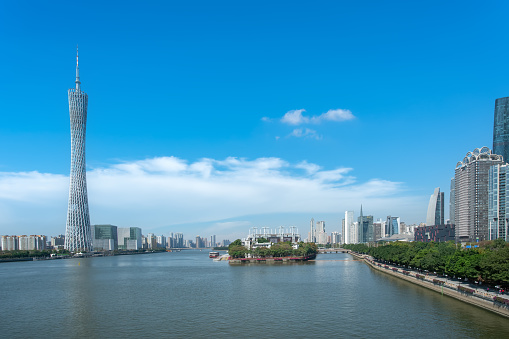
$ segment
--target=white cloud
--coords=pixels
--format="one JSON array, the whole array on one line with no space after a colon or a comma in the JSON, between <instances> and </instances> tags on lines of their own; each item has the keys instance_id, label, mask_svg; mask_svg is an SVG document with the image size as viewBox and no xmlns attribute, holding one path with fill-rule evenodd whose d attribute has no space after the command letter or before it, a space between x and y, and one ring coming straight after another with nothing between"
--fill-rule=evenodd
<instances>
[{"instance_id":1,"label":"white cloud","mask_svg":"<svg viewBox=\"0 0 509 339\"><path fill-rule=\"evenodd\" d=\"M301 138L301 137L312 138L318 140L322 139L322 136L318 135L318 133L314 130L307 128L297 128L299 129L295 129L291 132L289 136L291 136Z\"/></svg>"},{"instance_id":2,"label":"white cloud","mask_svg":"<svg viewBox=\"0 0 509 339\"><path fill-rule=\"evenodd\" d=\"M279 158L260 158L252 160L230 157L223 160L204 158L192 163L175 157L158 157L138 161L126 162L88 171L87 176L91 223L109 223L123 227L138 226L147 231L164 227L166 231L199 232L194 228L173 230L167 227L174 225L207 224L202 229L213 229L215 222L243 218L242 233L247 231L246 216L265 216L264 225L271 225L274 216L284 214L307 213L340 213L361 204L372 207L374 212L395 214L399 211L415 209L415 198L402 195L402 187L400 183L374 179L358 184L350 174L351 168L323 169L318 165L304 161L294 164ZM63 175L36 172L0 173L0 234L41 233L51 235L63 233L65 229L69 178ZM234 228L235 224L224 223L215 225L226 232L229 225Z\"/></svg>"},{"instance_id":3,"label":"white cloud","mask_svg":"<svg viewBox=\"0 0 509 339\"><path fill-rule=\"evenodd\" d=\"M296 165L295 167L298 168L306 170L307 173L309 174L313 174L319 171L321 168L320 166L312 163L309 163L305 160Z\"/></svg>"},{"instance_id":4,"label":"white cloud","mask_svg":"<svg viewBox=\"0 0 509 339\"><path fill-rule=\"evenodd\" d=\"M355 119L355 117L350 110L338 109L332 109L318 116L305 117L301 114L306 111L303 109L298 110L293 110L289 111L281 118L281 122L290 125L297 125L310 123L317 124L321 123L323 121L331 121L338 122L350 120Z\"/></svg>"},{"instance_id":5,"label":"white cloud","mask_svg":"<svg viewBox=\"0 0 509 339\"><path fill-rule=\"evenodd\" d=\"M301 114L306 111L304 109L300 109L298 110L293 110L289 111L281 118L281 122L286 124L293 125L297 125L310 122L308 117L305 117Z\"/></svg>"},{"instance_id":6,"label":"white cloud","mask_svg":"<svg viewBox=\"0 0 509 339\"><path fill-rule=\"evenodd\" d=\"M355 117L350 110L336 109L334 110L330 110L325 113L321 114L320 116L314 117L311 118L311 122L318 123L322 121L334 121L338 122L342 121L351 120L355 118Z\"/></svg>"}]
</instances>

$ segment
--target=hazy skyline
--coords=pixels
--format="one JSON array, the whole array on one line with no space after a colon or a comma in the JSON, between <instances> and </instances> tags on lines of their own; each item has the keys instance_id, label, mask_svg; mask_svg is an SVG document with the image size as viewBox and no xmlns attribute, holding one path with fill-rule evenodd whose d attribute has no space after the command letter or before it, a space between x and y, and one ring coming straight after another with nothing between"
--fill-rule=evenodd
<instances>
[{"instance_id":1,"label":"hazy skyline","mask_svg":"<svg viewBox=\"0 0 509 339\"><path fill-rule=\"evenodd\" d=\"M313 5L302 2L270 2L242 3L232 1L206 2L85 2L0 2L0 26L4 51L0 58L0 234L59 234L65 231L69 178L70 136L66 89L74 87L75 47L79 43L81 87L89 96L87 132L87 175L91 223L141 227L144 233L184 232L185 237L245 234L249 226L297 226L305 238L311 217L326 221L326 232L339 230L345 209L358 213L361 203L365 214L380 218L397 215L408 224L424 222L430 195L437 186L445 193L446 220L448 216L449 185L456 163L475 147L492 146L494 99L509 95L505 63L507 30L504 14L509 5L501 1L480 3L458 2L322 2Z\"/></svg>"}]
</instances>

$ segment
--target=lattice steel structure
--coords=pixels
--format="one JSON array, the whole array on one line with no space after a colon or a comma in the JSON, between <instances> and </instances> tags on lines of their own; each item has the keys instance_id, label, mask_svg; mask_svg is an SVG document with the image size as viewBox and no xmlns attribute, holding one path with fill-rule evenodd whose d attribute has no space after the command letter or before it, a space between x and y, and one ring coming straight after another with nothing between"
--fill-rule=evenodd
<instances>
[{"instance_id":1,"label":"lattice steel structure","mask_svg":"<svg viewBox=\"0 0 509 339\"><path fill-rule=\"evenodd\" d=\"M76 78L76 87L68 90L71 138L71 158L70 181L68 209L66 226L65 243L65 249L74 252L84 252L93 251L92 242L90 221L88 201L86 179L85 142L88 98L88 95L80 89L78 58L78 53L77 51Z\"/></svg>"}]
</instances>

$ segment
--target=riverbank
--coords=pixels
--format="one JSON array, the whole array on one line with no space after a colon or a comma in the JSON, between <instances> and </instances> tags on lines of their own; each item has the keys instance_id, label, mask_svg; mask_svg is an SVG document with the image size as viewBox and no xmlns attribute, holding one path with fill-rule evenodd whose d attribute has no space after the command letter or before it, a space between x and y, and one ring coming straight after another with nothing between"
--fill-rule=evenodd
<instances>
[{"instance_id":1,"label":"riverbank","mask_svg":"<svg viewBox=\"0 0 509 339\"><path fill-rule=\"evenodd\" d=\"M245 258L229 259L229 264L269 264L288 263L292 263L305 262L316 258L316 254L311 255L303 257L282 257L260 258Z\"/></svg>"},{"instance_id":2,"label":"riverbank","mask_svg":"<svg viewBox=\"0 0 509 339\"><path fill-rule=\"evenodd\" d=\"M384 264L376 261L369 256L351 252L351 255L363 261L373 269L393 276L399 278L442 294L484 309L496 313L505 317L509 318L509 304L503 301L508 299L503 296L499 297L494 293L479 289L470 288L469 284L463 284L460 282L453 282L448 279L430 276L418 273L414 271L406 270L396 266ZM498 297L500 301L494 300Z\"/></svg>"}]
</instances>

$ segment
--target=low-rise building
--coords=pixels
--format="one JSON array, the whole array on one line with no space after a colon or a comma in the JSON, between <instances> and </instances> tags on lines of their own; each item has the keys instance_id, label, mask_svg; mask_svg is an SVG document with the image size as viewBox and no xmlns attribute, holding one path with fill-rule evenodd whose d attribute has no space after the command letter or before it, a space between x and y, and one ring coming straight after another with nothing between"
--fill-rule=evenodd
<instances>
[{"instance_id":1,"label":"low-rise building","mask_svg":"<svg viewBox=\"0 0 509 339\"><path fill-rule=\"evenodd\" d=\"M455 241L456 234L455 229L455 225L451 224L445 224L441 225L437 225L418 227L415 228L414 237L414 241L425 242L429 242L433 241L436 242L440 242Z\"/></svg>"},{"instance_id":2,"label":"low-rise building","mask_svg":"<svg viewBox=\"0 0 509 339\"><path fill-rule=\"evenodd\" d=\"M113 251L118 249L118 236L117 232L118 228L117 226L106 224L108 225L95 225L91 226L92 234L93 247L95 251Z\"/></svg>"},{"instance_id":3,"label":"low-rise building","mask_svg":"<svg viewBox=\"0 0 509 339\"><path fill-rule=\"evenodd\" d=\"M117 229L118 243L118 250L135 250L142 249L142 235L141 228L135 227L122 228L118 227Z\"/></svg>"}]
</instances>

